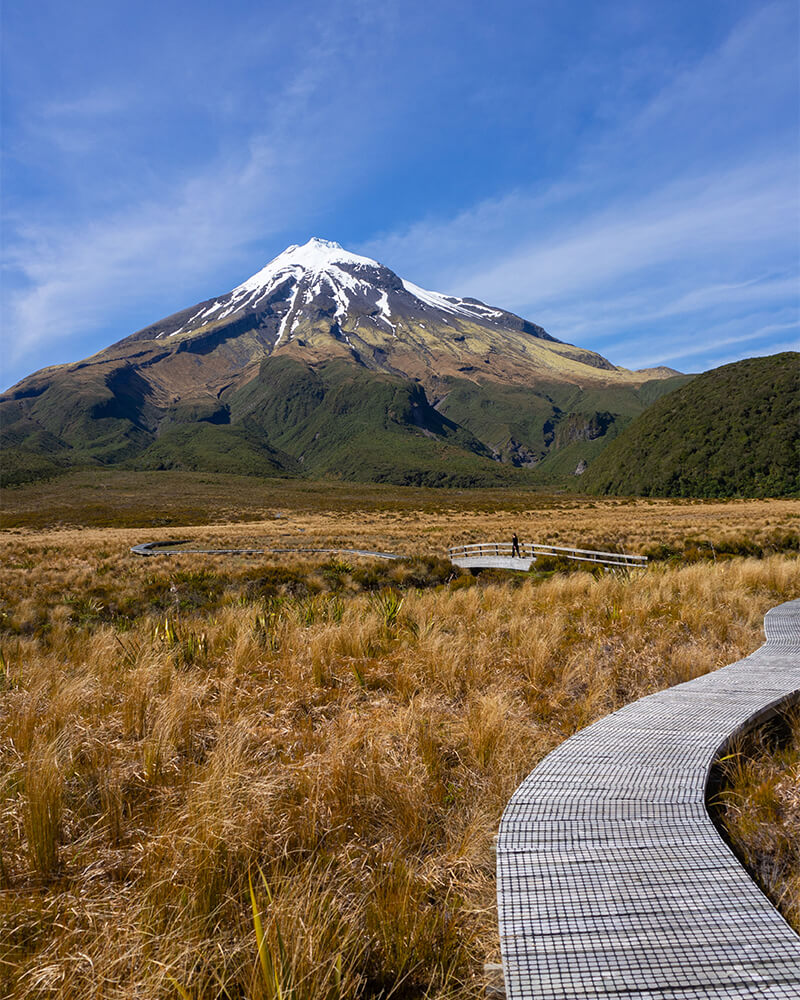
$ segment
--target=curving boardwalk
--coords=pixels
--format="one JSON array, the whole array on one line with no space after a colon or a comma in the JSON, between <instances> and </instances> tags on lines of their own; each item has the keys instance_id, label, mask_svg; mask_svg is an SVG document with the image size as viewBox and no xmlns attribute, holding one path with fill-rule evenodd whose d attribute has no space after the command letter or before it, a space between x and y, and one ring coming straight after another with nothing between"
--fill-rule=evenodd
<instances>
[{"instance_id":1,"label":"curving boardwalk","mask_svg":"<svg viewBox=\"0 0 800 1000\"><path fill-rule=\"evenodd\" d=\"M731 737L758 722L800 691L800 599L773 608L765 618L766 643L749 657L709 674L634 702L573 736L548 756L518 788L504 812L497 841L498 911L507 998L635 1000L720 1000L724 998L800 999L800 940L749 877L715 829L705 809L705 790L710 768Z\"/></svg>"},{"instance_id":2,"label":"curving boardwalk","mask_svg":"<svg viewBox=\"0 0 800 1000\"><path fill-rule=\"evenodd\" d=\"M140 543L131 547L130 552L135 555L144 556L194 554L217 555L247 555L289 553L338 554L347 554L394 560L402 557L395 554L364 550L332 548L227 548L223 549L171 548L174 546L191 544L190 540L182 540L155 541Z\"/></svg>"}]
</instances>

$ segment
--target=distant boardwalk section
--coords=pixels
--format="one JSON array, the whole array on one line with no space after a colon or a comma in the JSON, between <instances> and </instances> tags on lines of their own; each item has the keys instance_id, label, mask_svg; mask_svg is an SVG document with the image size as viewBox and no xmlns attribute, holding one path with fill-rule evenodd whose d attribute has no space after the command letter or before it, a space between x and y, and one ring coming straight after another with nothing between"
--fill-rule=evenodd
<instances>
[{"instance_id":1,"label":"distant boardwalk section","mask_svg":"<svg viewBox=\"0 0 800 1000\"><path fill-rule=\"evenodd\" d=\"M496 568L528 571L539 556L566 558L573 561L598 564L604 566L633 568L647 566L647 557L622 553L616 553L534 543L523 544L519 546L519 556L512 555L512 544L499 542L483 542L449 548L448 554L452 562L459 567L467 569Z\"/></svg>"},{"instance_id":2,"label":"distant boardwalk section","mask_svg":"<svg viewBox=\"0 0 800 1000\"><path fill-rule=\"evenodd\" d=\"M773 608L765 617L766 644L746 659L629 705L573 736L547 757L516 790L501 820L497 851L499 925L507 997L567 1000L592 997L607 1000L721 1000L725 998L800 999L800 939L756 886L716 830L706 811L705 794L710 769L732 737L762 720L800 693L800 599Z\"/></svg>"},{"instance_id":3,"label":"distant boardwalk section","mask_svg":"<svg viewBox=\"0 0 800 1000\"><path fill-rule=\"evenodd\" d=\"M292 548L228 548L220 549L198 548L186 548L192 544L190 540L182 539L178 540L154 541L142 543L132 546L130 550L132 554L142 556L195 554L212 555L248 555L271 554L346 554L391 560L402 558L396 554L366 550L331 548L314 548L310 547Z\"/></svg>"}]
</instances>

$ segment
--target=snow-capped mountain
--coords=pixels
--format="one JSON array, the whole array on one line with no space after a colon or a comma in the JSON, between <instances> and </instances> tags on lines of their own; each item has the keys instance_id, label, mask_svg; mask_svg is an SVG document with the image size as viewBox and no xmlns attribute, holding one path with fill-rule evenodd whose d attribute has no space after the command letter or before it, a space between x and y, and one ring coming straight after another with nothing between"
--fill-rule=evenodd
<instances>
[{"instance_id":1,"label":"snow-capped mountain","mask_svg":"<svg viewBox=\"0 0 800 1000\"><path fill-rule=\"evenodd\" d=\"M257 317L265 326L275 326L274 347L293 339L303 322L315 322L324 318L341 330L370 323L384 334L397 337L398 321L425 318L448 324L452 317L518 329L546 340L554 341L543 329L500 309L490 307L475 299L454 297L427 290L399 277L387 267L372 259L347 251L338 243L314 237L303 245L292 245L252 276L228 293L168 318L134 335L136 339L157 339L198 332L225 321L229 322L248 316Z\"/></svg>"},{"instance_id":2,"label":"snow-capped mountain","mask_svg":"<svg viewBox=\"0 0 800 1000\"><path fill-rule=\"evenodd\" d=\"M599 355L558 341L539 326L505 310L468 298L460 298L424 289L372 259L351 252L332 241L312 237L306 244L292 246L230 292L178 312L128 337L109 349L118 355L145 341L160 351L212 354L233 377L247 379L263 357L287 351L310 362L342 357L374 370L411 377L431 389L442 376L486 377L513 383L526 382L535 372L566 381L641 381L645 377L619 369Z\"/></svg>"},{"instance_id":3,"label":"snow-capped mountain","mask_svg":"<svg viewBox=\"0 0 800 1000\"><path fill-rule=\"evenodd\" d=\"M641 384L670 375L669 371L629 372L597 354L557 340L536 325L498 307L421 288L373 259L350 252L334 242L315 238L290 247L231 291L185 309L123 339L83 361L35 372L0 398L4 442L18 451L24 468L85 462L137 461L150 468L174 466L255 471L275 469L414 482L425 468L433 483L453 480L455 463L463 482L496 480L496 463L534 467L559 448L579 467L602 445L609 429L636 412L661 391L651 388L638 397Z\"/></svg>"}]
</instances>

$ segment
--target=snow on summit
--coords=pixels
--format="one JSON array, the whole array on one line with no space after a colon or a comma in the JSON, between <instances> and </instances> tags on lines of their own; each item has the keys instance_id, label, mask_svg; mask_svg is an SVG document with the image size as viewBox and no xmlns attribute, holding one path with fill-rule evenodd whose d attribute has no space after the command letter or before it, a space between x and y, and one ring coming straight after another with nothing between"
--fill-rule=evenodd
<instances>
[{"instance_id":1,"label":"snow on summit","mask_svg":"<svg viewBox=\"0 0 800 1000\"><path fill-rule=\"evenodd\" d=\"M291 287L288 297L289 309L282 318L277 341L282 339L291 316L321 293L332 294L338 305L333 319L338 320L346 317L352 294L366 293L375 286L375 281L355 277L351 271L360 269L383 270L376 261L345 250L339 243L314 237L305 244L290 246L261 269L226 295L202 309L172 335L183 332L197 325L223 320L245 309L255 309L283 286ZM302 300L298 301L302 283Z\"/></svg>"},{"instance_id":2,"label":"snow on summit","mask_svg":"<svg viewBox=\"0 0 800 1000\"><path fill-rule=\"evenodd\" d=\"M276 279L295 272L302 274L308 272L315 273L341 271L340 265L344 264L353 267L364 267L377 268L381 266L372 259L358 255L344 249L339 243L314 237L303 245L292 245L272 260L263 268L236 288L233 294L243 291L247 292L271 286Z\"/></svg>"},{"instance_id":3,"label":"snow on summit","mask_svg":"<svg viewBox=\"0 0 800 1000\"><path fill-rule=\"evenodd\" d=\"M305 244L291 246L254 275L235 289L234 294L272 287L277 282L294 272L315 274L355 291L358 285L367 286L375 283L364 279L360 281L342 269L341 264L355 269L366 268L382 271L389 270L375 260L351 252L343 248L339 243L314 237ZM493 309L475 301L468 302L460 298L425 289L405 279L401 279L402 286L418 303L451 313L472 317L498 317L503 315L501 310ZM382 316L387 319L391 316L387 292L384 288L377 303Z\"/></svg>"},{"instance_id":4,"label":"snow on summit","mask_svg":"<svg viewBox=\"0 0 800 1000\"><path fill-rule=\"evenodd\" d=\"M395 336L398 315L428 314L432 311L487 322L502 320L508 314L478 302L427 290L399 277L387 267L372 259L346 250L337 242L314 237L304 244L290 246L261 269L224 296L202 304L178 329L160 332L157 337L186 333L251 312L270 310L279 318L276 345L287 336L291 339L302 318L319 309L341 328L348 317L361 316L364 322L390 329ZM439 315L440 322L448 323L444 316Z\"/></svg>"}]
</instances>

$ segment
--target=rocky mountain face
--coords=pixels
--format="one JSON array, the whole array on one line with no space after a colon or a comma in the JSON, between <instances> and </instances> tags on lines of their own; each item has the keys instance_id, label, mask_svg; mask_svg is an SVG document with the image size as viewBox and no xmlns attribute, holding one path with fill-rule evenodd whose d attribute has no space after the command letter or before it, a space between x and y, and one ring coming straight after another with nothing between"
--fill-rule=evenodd
<instances>
[{"instance_id":1,"label":"rocky mountain face","mask_svg":"<svg viewBox=\"0 0 800 1000\"><path fill-rule=\"evenodd\" d=\"M132 463L150 468L175 466L261 473L318 474L396 481L507 481L513 469L540 469L554 452L565 450L574 469L582 459L575 446L603 443L672 383L676 374L666 369L630 373L599 355L556 340L537 325L475 299L450 296L420 288L379 263L324 240L314 239L302 246L292 246L231 292L187 308L127 337L86 360L36 372L0 397L3 442L13 482L73 463Z\"/></svg>"}]
</instances>

